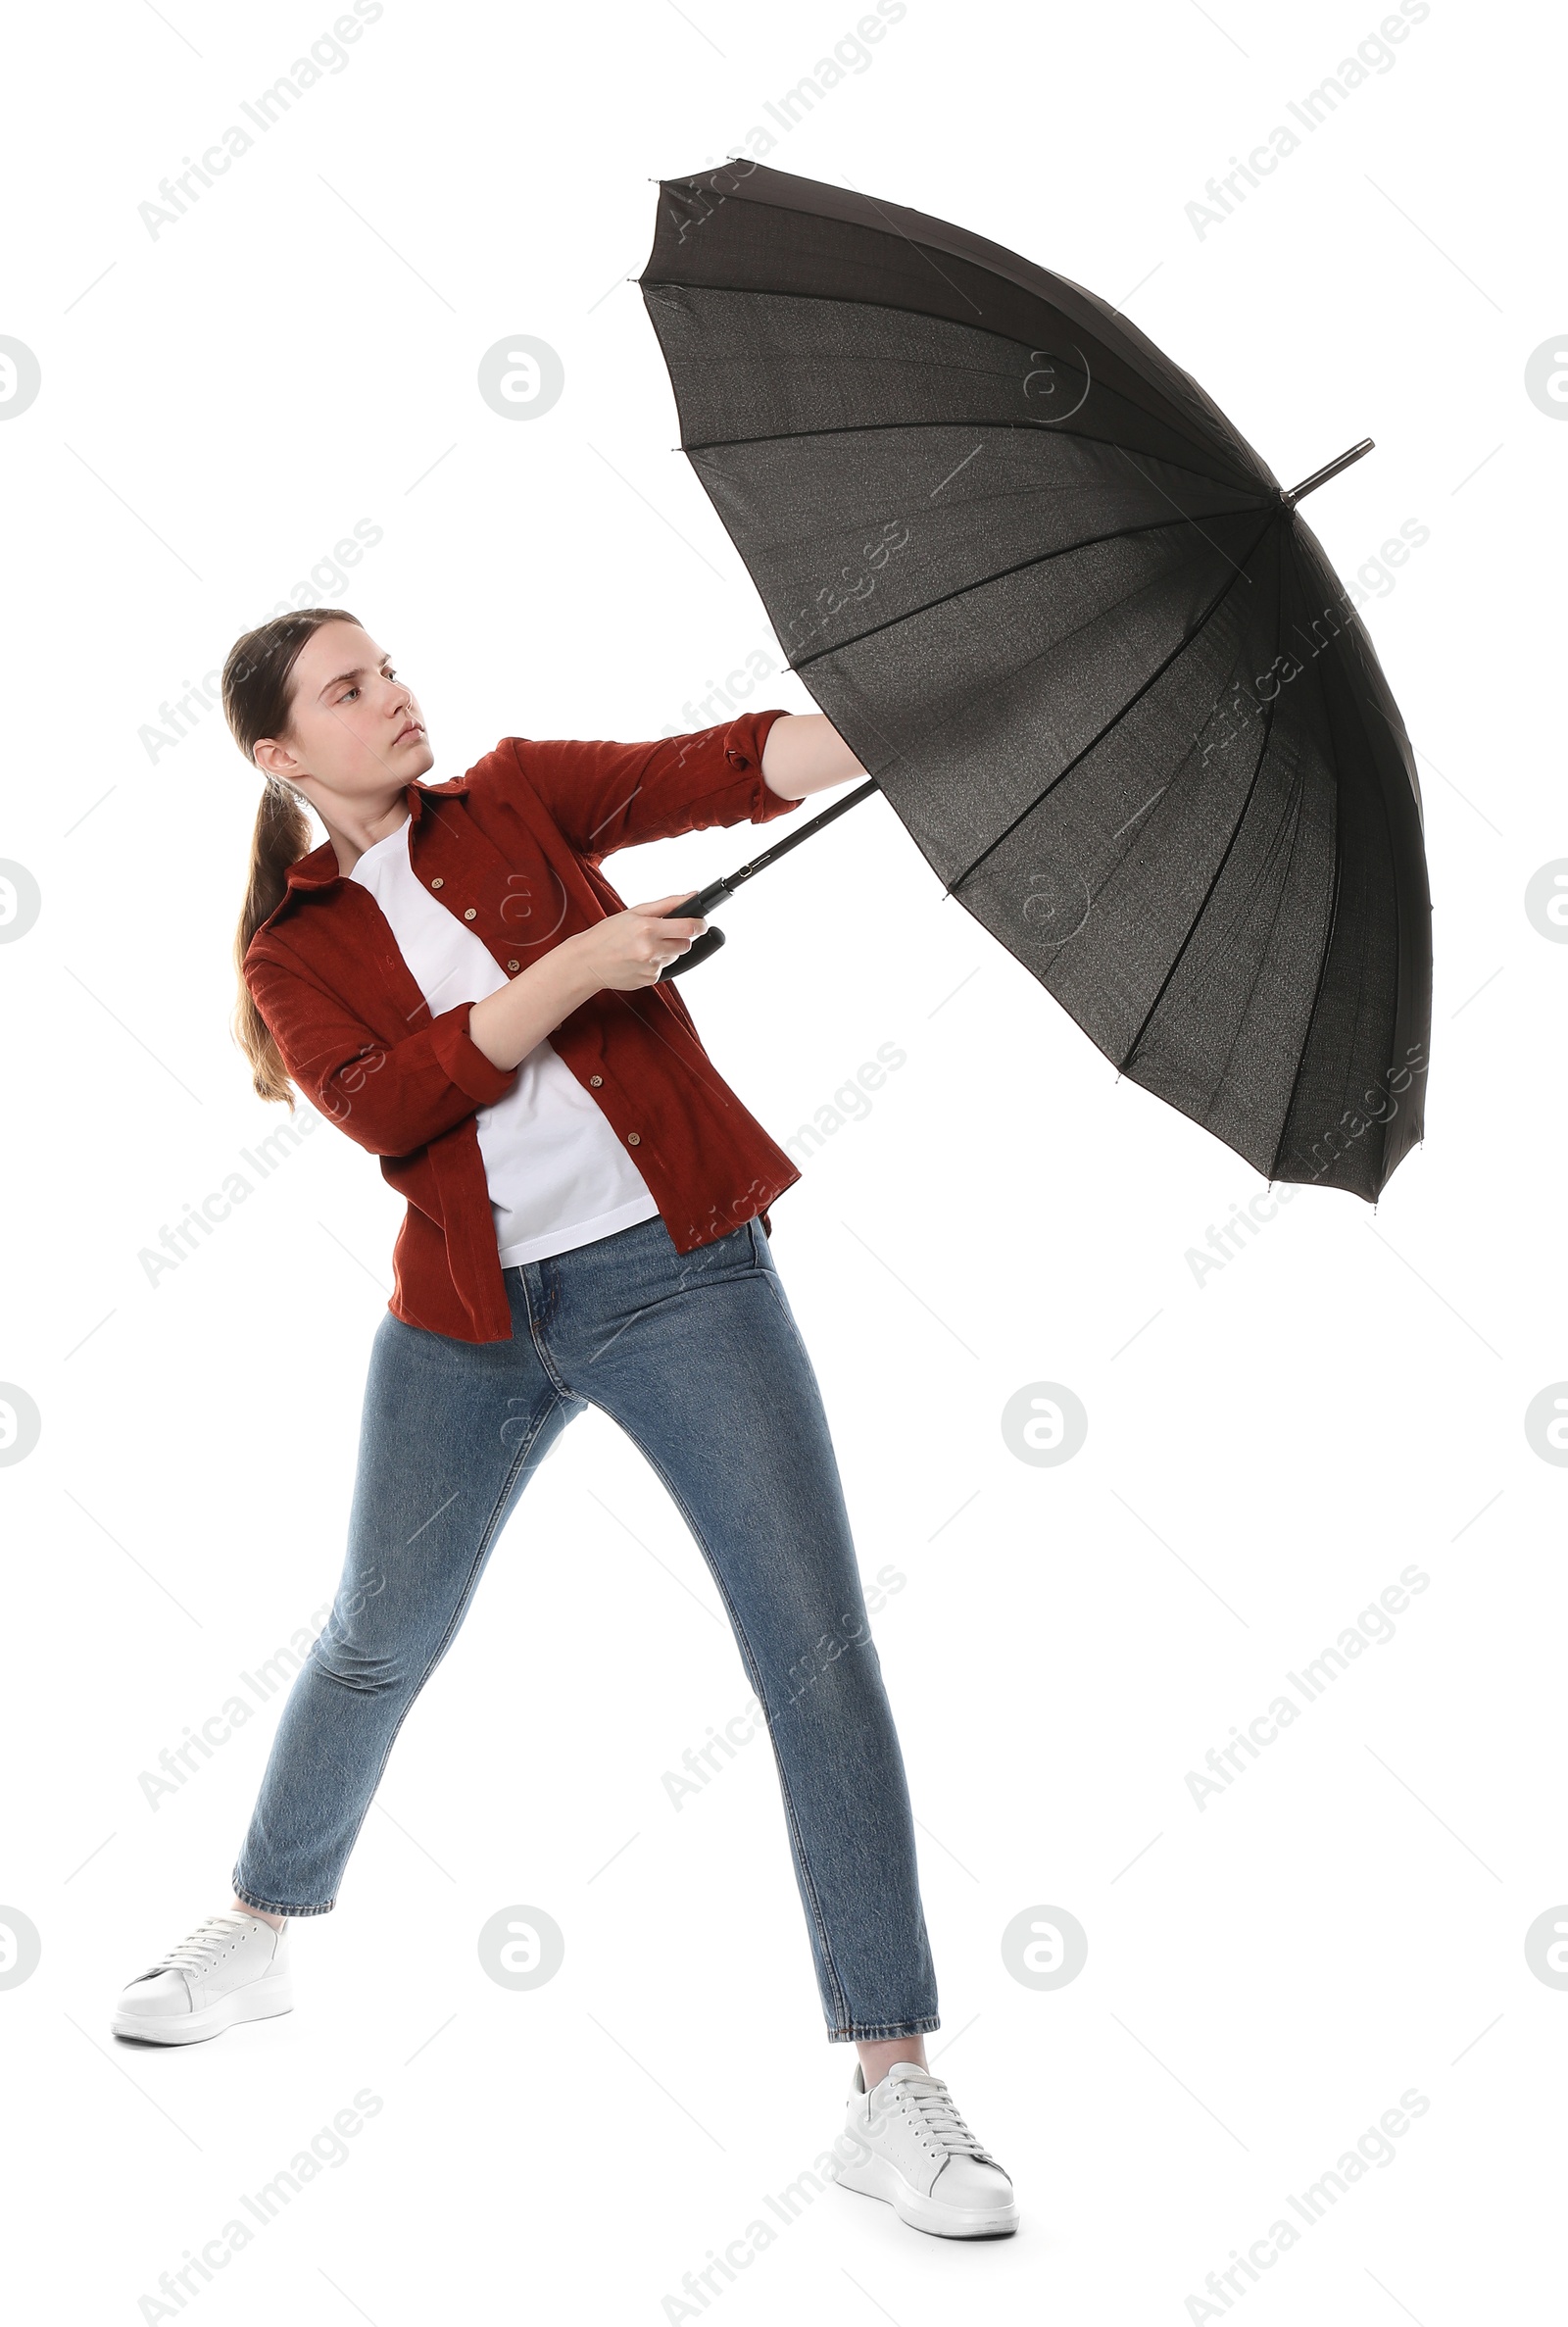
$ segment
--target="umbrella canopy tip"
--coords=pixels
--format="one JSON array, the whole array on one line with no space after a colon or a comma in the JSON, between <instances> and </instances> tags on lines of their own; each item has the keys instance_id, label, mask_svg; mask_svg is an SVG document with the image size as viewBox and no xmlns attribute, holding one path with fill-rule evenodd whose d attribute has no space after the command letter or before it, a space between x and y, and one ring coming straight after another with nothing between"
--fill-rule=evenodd
<instances>
[{"instance_id":1,"label":"umbrella canopy tip","mask_svg":"<svg viewBox=\"0 0 1568 2327\"><path fill-rule=\"evenodd\" d=\"M1314 472L1281 496L1283 505L1289 511L1303 497L1374 449L1374 440L1369 438L1360 441L1323 468Z\"/></svg>"}]
</instances>

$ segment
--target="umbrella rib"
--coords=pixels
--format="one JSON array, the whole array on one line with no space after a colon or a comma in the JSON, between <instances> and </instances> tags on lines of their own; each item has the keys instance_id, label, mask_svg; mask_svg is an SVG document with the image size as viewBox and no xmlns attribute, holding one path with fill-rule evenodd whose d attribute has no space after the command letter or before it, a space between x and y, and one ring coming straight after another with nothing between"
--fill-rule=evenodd
<instances>
[{"instance_id":1,"label":"umbrella rib","mask_svg":"<svg viewBox=\"0 0 1568 2327\"><path fill-rule=\"evenodd\" d=\"M1276 1178L1284 1142L1294 1109L1338 923L1342 882L1342 865L1340 819L1336 801L1336 822L1334 873L1330 906L1306 1029L1272 1155L1268 1178L1270 1186Z\"/></svg>"},{"instance_id":2,"label":"umbrella rib","mask_svg":"<svg viewBox=\"0 0 1568 2327\"><path fill-rule=\"evenodd\" d=\"M1334 870L1330 906L1305 1032L1271 1158L1268 1185L1272 1185L1278 1169L1285 1137L1291 1121L1321 997L1338 922L1342 883L1342 834L1336 786ZM1276 664L1278 659L1285 616L1284 569L1284 549L1282 537L1280 557L1279 622L1276 631Z\"/></svg>"},{"instance_id":3,"label":"umbrella rib","mask_svg":"<svg viewBox=\"0 0 1568 2327\"><path fill-rule=\"evenodd\" d=\"M708 440L678 446L689 458L700 452L743 449L755 444L801 442L823 436L912 428L1006 429L1063 437L1077 443L1100 445L1132 458L1126 446L1117 438L1093 435L1048 420L954 419L921 418L908 421L889 419L863 422L766 432L753 436ZM1215 475L1160 454L1149 454L1183 474L1238 492L1260 488L1262 481L1253 475L1240 485L1232 478Z\"/></svg>"},{"instance_id":4,"label":"umbrella rib","mask_svg":"<svg viewBox=\"0 0 1568 2327\"><path fill-rule=\"evenodd\" d=\"M1117 1069L1126 1071L1189 946L1232 852L1255 791L1272 737L1272 724L1277 694L1267 704L1258 755L1248 790L1223 853L1176 957L1150 1005ZM1276 655L1280 636L1279 622L1283 622L1284 532L1276 540Z\"/></svg>"},{"instance_id":5,"label":"umbrella rib","mask_svg":"<svg viewBox=\"0 0 1568 2327\"><path fill-rule=\"evenodd\" d=\"M808 301L813 304L875 310L902 315L923 324L943 323L956 330L972 332L1013 349L1025 344L1012 333L995 329L989 325L960 322L956 319L933 316L929 311L906 306L897 301L876 300L855 295L791 290L778 285L760 287L754 284L722 284L710 282L699 285L675 281L668 277L649 278L646 274L637 278L647 307L662 305L678 313L685 313L678 301L657 300L650 295L650 279L658 289L697 290L726 296L767 300L786 299ZM1106 342L1106 351L1127 376L1121 385L1106 388L1142 418L1159 421L1161 404L1168 412L1172 403L1171 389L1161 380L1147 377L1127 354L1111 347ZM1022 289L1054 306L1048 295L1036 288L1014 282L1014 288ZM1075 331L1080 327L1059 309L1057 311ZM1142 393L1134 394L1126 383L1129 378ZM1126 321L1110 310L1109 322ZM1092 341L1096 337L1092 327L1084 334ZM1050 426L1056 424L1044 421L1028 424ZM1075 341L1069 344L1081 355ZM1228 430L1230 424L1217 416ZM1003 276L1004 280L1013 281L1012 277Z\"/></svg>"},{"instance_id":6,"label":"umbrella rib","mask_svg":"<svg viewBox=\"0 0 1568 2327\"><path fill-rule=\"evenodd\" d=\"M1263 736L1251 782L1223 856L1181 949L1121 1064L1125 1071L1183 958L1220 879L1251 804L1272 741L1274 699L1270 700L1265 716ZM1340 886L1340 860L1337 834L1333 890L1327 932L1321 948L1312 1005L1307 1017L1308 1033L1317 1009L1337 916ZM1304 1063L1306 1045L1303 1041L1281 1121L1281 1129L1272 1153L1268 1182L1272 1185L1287 1125ZM1298 780L1291 804L1292 832L1289 847L1293 858L1300 822L1301 784ZM1284 614L1284 534L1278 540L1279 589L1277 600L1282 624ZM1256 963L1249 990L1247 1008L1250 1006L1268 950L1265 946ZM1217 1081L1223 1081L1241 1036L1242 1024L1240 1018ZM1270 860L1276 852L1284 826L1283 820L1267 851ZM1277 900L1273 919L1277 926L1280 905ZM1281 631L1276 629L1277 650ZM1200 1119L1207 1127L1206 1114Z\"/></svg>"},{"instance_id":7,"label":"umbrella rib","mask_svg":"<svg viewBox=\"0 0 1568 2327\"><path fill-rule=\"evenodd\" d=\"M1403 916L1398 879L1397 859L1390 817L1387 790L1379 768L1376 794L1390 868L1395 921L1394 943L1396 999L1398 994ZM1370 935L1369 922L1362 920L1361 959L1357 979L1352 1041L1359 1036L1363 1004L1366 994L1366 964ZM1387 1155L1389 1126L1394 1119L1392 1114L1378 1125L1382 1136L1379 1152L1380 1169L1383 1157ZM1334 715L1327 689L1319 678L1319 691L1333 730ZM1340 856L1337 845L1336 861L1335 910L1337 915L1340 891L1339 875ZM1329 949L1325 946L1325 972Z\"/></svg>"},{"instance_id":8,"label":"umbrella rib","mask_svg":"<svg viewBox=\"0 0 1568 2327\"><path fill-rule=\"evenodd\" d=\"M980 866L1070 772L1089 755L1150 690L1201 631L1234 588L1238 574L1233 574L1222 586L1199 619L1144 682L1050 782L947 887L947 894L954 894ZM1256 533L1246 554L1250 559L1267 529L1267 524Z\"/></svg>"},{"instance_id":9,"label":"umbrella rib","mask_svg":"<svg viewBox=\"0 0 1568 2327\"><path fill-rule=\"evenodd\" d=\"M1337 787L1334 879L1329 917L1321 951L1319 968L1308 1024L1309 1033L1317 1011L1338 926L1342 890L1343 857ZM1277 1168L1305 1061L1307 1047L1304 1042L1272 1159L1272 1167ZM1368 935L1363 923L1362 944L1362 967L1357 979L1351 1049L1359 1029L1362 1004L1365 992L1365 950ZM1384 833L1391 864L1395 861L1393 838L1388 821L1387 803L1380 781L1378 791L1383 814ZM1328 693L1317 676L1318 692L1332 731L1333 712ZM1398 951L1398 887L1396 874L1393 885L1396 915L1396 958ZM1387 1150L1387 1123L1383 1123L1380 1160Z\"/></svg>"},{"instance_id":10,"label":"umbrella rib","mask_svg":"<svg viewBox=\"0 0 1568 2327\"><path fill-rule=\"evenodd\" d=\"M1145 476L1145 481L1152 485L1155 491L1159 492L1163 498L1170 502L1173 508L1178 506L1169 494L1165 492L1163 487L1159 485L1156 479L1147 476L1145 471L1140 468L1139 464L1130 451L1122 448L1124 457L1128 460L1141 476ZM1202 527L1199 524L1196 518L1192 518L1187 520L1194 524L1196 529L1202 533ZM1211 547L1218 549L1219 545L1211 541L1209 536L1204 532L1203 538L1210 543ZM1212 515L1237 514L1234 512L1228 513L1209 513ZM1173 467L1180 466L1175 464L1167 464ZM1221 556L1226 554L1220 551Z\"/></svg>"},{"instance_id":11,"label":"umbrella rib","mask_svg":"<svg viewBox=\"0 0 1568 2327\"><path fill-rule=\"evenodd\" d=\"M989 572L920 605L911 607L848 638L788 664L796 673L828 656L845 652L878 634L936 608L1056 558L1076 553L1082 549L1190 523L1201 533L1194 519L1182 516L1120 528L1062 545L1020 561L1014 565ZM1218 515L1236 515L1240 512L1222 512Z\"/></svg>"},{"instance_id":12,"label":"umbrella rib","mask_svg":"<svg viewBox=\"0 0 1568 2327\"><path fill-rule=\"evenodd\" d=\"M1282 879L1280 895L1276 899L1269 934L1269 943L1260 950L1249 986L1245 1006L1240 1015L1214 1086L1216 1094L1228 1073L1244 1029L1273 939L1283 902L1285 883ZM1259 879L1266 873L1283 844L1287 849L1286 881L1295 855L1301 819L1302 787L1298 779L1291 796L1288 808L1269 842ZM1262 771L1268 741L1267 735L1250 795ZM1200 1119L1207 1128L1207 1110ZM1211 1112L1213 1102L1212 1097L1208 1105ZM1290 828L1286 839L1287 823Z\"/></svg>"},{"instance_id":13,"label":"umbrella rib","mask_svg":"<svg viewBox=\"0 0 1568 2327\"><path fill-rule=\"evenodd\" d=\"M1194 915L1186 935L1122 1058L1117 1064L1119 1073L1127 1070L1190 947L1202 915L1206 910L1235 847L1256 790L1271 739L1274 705L1271 700L1266 710L1262 737L1248 789L1219 861L1211 875L1202 899Z\"/></svg>"}]
</instances>

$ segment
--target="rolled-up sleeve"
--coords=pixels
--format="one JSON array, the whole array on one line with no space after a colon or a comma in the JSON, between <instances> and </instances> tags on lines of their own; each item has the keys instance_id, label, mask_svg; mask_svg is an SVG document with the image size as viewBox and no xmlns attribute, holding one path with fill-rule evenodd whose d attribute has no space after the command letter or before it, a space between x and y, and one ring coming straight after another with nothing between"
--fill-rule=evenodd
<instances>
[{"instance_id":1,"label":"rolled-up sleeve","mask_svg":"<svg viewBox=\"0 0 1568 2327\"><path fill-rule=\"evenodd\" d=\"M457 1004L415 1033L385 1044L312 979L264 958L246 961L244 979L293 1079L323 1114L373 1155L395 1157L413 1154L482 1108L500 1102L514 1082L517 1068L499 1068L473 1042L467 1026L471 1002Z\"/></svg>"},{"instance_id":2,"label":"rolled-up sleeve","mask_svg":"<svg viewBox=\"0 0 1568 2327\"><path fill-rule=\"evenodd\" d=\"M786 713L777 709L748 714L718 725L656 741L630 744L605 741L507 739L499 751L514 753L516 767L548 810L562 833L581 856L595 863L618 850L710 826L767 822L802 804L772 790L761 775L761 760L768 730Z\"/></svg>"}]
</instances>

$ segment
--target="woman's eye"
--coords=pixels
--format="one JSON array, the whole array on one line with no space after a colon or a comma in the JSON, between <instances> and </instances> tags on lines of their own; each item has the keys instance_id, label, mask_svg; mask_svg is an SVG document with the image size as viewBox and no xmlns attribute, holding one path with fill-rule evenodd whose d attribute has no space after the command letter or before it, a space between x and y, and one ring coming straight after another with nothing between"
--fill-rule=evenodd
<instances>
[{"instance_id":1,"label":"woman's eye","mask_svg":"<svg viewBox=\"0 0 1568 2327\"><path fill-rule=\"evenodd\" d=\"M344 703L362 691L356 686L350 686L339 700ZM387 665L383 669L382 675L389 679L396 679L396 668Z\"/></svg>"}]
</instances>

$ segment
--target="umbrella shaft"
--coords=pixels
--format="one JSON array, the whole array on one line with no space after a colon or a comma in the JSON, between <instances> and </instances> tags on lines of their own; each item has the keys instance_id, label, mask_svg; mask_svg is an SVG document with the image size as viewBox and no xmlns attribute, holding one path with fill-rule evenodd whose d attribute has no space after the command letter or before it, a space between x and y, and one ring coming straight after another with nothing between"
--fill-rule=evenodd
<instances>
[{"instance_id":1,"label":"umbrella shaft","mask_svg":"<svg viewBox=\"0 0 1568 2327\"><path fill-rule=\"evenodd\" d=\"M843 814L880 788L875 778L871 778L731 874L710 884L675 911L679 915L692 915L705 917L710 907L723 901L748 879L772 864Z\"/></svg>"}]
</instances>

